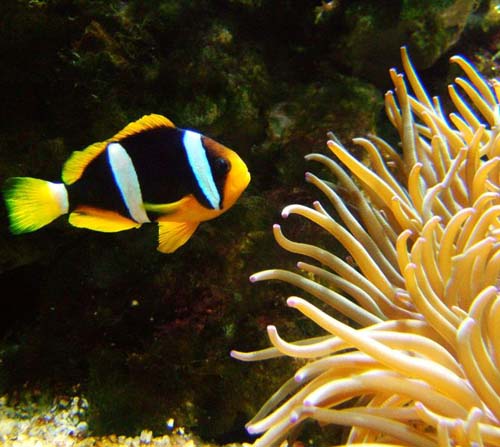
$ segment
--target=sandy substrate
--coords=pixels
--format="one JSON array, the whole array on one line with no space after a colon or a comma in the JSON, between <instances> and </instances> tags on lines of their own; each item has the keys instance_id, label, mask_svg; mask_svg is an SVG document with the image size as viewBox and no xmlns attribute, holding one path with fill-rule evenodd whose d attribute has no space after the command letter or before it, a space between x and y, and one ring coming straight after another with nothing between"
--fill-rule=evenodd
<instances>
[{"instance_id":1,"label":"sandy substrate","mask_svg":"<svg viewBox=\"0 0 500 447\"><path fill-rule=\"evenodd\" d=\"M111 446L136 447L142 446L167 447L218 447L213 444L208 444L185 432L182 427L175 427L172 420L169 424L170 432L156 437L150 430L143 430L138 436L132 437L113 435L102 437L96 437L92 436L85 418L88 404L84 398L76 397L61 399L50 408L42 409L35 405L13 407L8 405L6 397L0 397L0 446L7 447L103 447ZM240 447L249 446L249 444L230 444L225 447Z\"/></svg>"}]
</instances>

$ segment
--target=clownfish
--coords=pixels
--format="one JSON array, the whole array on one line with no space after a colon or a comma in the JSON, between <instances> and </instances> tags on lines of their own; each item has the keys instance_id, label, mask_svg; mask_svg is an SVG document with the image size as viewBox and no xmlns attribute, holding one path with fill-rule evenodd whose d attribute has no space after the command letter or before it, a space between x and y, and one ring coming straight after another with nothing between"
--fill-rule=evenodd
<instances>
[{"instance_id":1,"label":"clownfish","mask_svg":"<svg viewBox=\"0 0 500 447\"><path fill-rule=\"evenodd\" d=\"M159 224L159 241L158 250L165 253L171 253L187 242L201 222L215 218L230 208L246 188L251 178L246 165L234 151L213 140L194 131L177 128L169 119L157 114L151 114L129 124L110 139L90 145L83 150L73 152L62 167L62 184L29 177L13 177L6 180L3 191L10 222L10 231L15 234L32 232L48 224L60 216L69 213L68 221L72 226L104 232L116 232L139 227L143 224L153 222Z\"/></svg>"}]
</instances>

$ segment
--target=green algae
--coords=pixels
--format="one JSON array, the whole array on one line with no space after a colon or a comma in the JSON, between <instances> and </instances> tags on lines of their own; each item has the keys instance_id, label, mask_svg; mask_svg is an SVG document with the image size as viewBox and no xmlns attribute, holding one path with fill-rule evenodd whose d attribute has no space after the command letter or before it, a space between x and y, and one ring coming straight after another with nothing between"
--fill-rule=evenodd
<instances>
[{"instance_id":1,"label":"green algae","mask_svg":"<svg viewBox=\"0 0 500 447\"><path fill-rule=\"evenodd\" d=\"M467 21L477 6L475 0L465 0L421 1L408 0L397 3L389 1L375 2L352 1L347 4L343 12L344 18L341 23L339 39L333 41L332 50L337 57L356 74L367 78L379 85L386 85L385 72L381 67L397 64L399 56L399 48L403 41L413 56L414 63L421 68L429 67L443 54L455 44L465 28Z\"/></svg>"}]
</instances>

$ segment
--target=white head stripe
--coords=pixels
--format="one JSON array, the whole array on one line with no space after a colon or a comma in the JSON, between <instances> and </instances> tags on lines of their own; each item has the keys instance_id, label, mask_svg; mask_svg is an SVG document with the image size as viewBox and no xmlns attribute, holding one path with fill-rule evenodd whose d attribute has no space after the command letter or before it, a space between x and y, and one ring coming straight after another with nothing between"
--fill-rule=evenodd
<instances>
[{"instance_id":1,"label":"white head stripe","mask_svg":"<svg viewBox=\"0 0 500 447\"><path fill-rule=\"evenodd\" d=\"M205 149L202 145L200 134L189 130L184 130L183 142L190 165L200 188L208 200L211 206L215 209L220 209L220 196L214 181L209 163L207 158Z\"/></svg>"},{"instance_id":2,"label":"white head stripe","mask_svg":"<svg viewBox=\"0 0 500 447\"><path fill-rule=\"evenodd\" d=\"M132 160L124 148L117 141L109 144L107 148L108 156L108 160L116 183L120 191L123 200L132 218L138 223L150 222L144 208L141 191L137 175Z\"/></svg>"}]
</instances>

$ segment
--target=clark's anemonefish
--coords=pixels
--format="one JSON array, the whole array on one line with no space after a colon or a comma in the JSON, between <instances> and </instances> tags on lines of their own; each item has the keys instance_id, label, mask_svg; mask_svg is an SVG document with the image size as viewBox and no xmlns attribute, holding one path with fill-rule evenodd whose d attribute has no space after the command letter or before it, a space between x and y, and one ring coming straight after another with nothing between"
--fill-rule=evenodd
<instances>
[{"instance_id":1,"label":"clark's anemonefish","mask_svg":"<svg viewBox=\"0 0 500 447\"><path fill-rule=\"evenodd\" d=\"M151 114L131 123L111 138L103 142L96 143L81 151L74 151L64 165L62 172L62 183L55 183L28 177L13 177L6 180L3 192L9 216L11 233L17 234L35 231L62 215L69 213L69 221L72 226L105 232L115 232L139 227L145 223L155 222L159 224L159 252L172 253L190 238L201 221L213 219L231 207L248 185L250 176L246 165L235 152L211 139L196 132L175 127L171 121L161 115Z\"/></svg>"}]
</instances>

